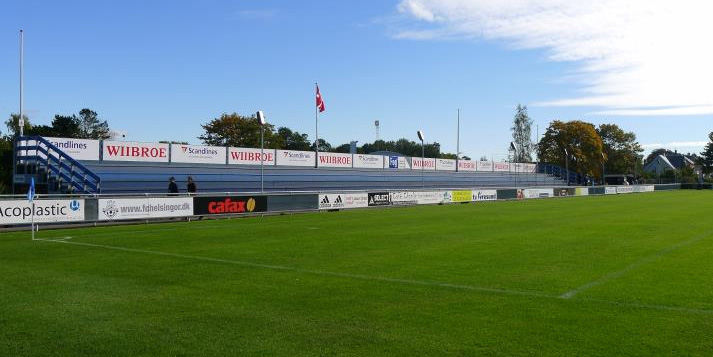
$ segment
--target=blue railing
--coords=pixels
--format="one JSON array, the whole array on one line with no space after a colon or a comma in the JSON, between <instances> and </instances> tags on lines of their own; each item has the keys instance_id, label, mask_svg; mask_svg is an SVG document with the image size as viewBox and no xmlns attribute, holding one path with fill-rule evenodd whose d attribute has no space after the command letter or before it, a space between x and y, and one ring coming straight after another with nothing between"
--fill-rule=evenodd
<instances>
[{"instance_id":1,"label":"blue railing","mask_svg":"<svg viewBox=\"0 0 713 357\"><path fill-rule=\"evenodd\" d=\"M48 178L54 176L58 181L60 185L66 185L70 191L87 194L100 193L100 177L47 140L40 136L25 136L19 138L16 142L16 162L21 163L33 163L39 168L45 168L47 172Z\"/></svg>"},{"instance_id":2,"label":"blue railing","mask_svg":"<svg viewBox=\"0 0 713 357\"><path fill-rule=\"evenodd\" d=\"M581 174L571 170L568 170L559 166L551 164L540 163L538 166L538 173L542 173L557 177L565 181L569 184L574 184L583 185L587 184L587 177Z\"/></svg>"}]
</instances>

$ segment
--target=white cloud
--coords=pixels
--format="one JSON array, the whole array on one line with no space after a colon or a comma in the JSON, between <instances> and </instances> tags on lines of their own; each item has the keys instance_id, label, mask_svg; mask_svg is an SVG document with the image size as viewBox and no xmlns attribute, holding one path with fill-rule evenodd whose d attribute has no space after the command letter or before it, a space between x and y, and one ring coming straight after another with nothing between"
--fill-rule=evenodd
<instances>
[{"instance_id":1,"label":"white cloud","mask_svg":"<svg viewBox=\"0 0 713 357\"><path fill-rule=\"evenodd\" d=\"M645 144L641 145L643 149L647 150L651 150L661 148L673 149L688 148L693 148L700 149L704 147L708 142L702 141L686 141L684 142L657 143Z\"/></svg>"},{"instance_id":2,"label":"white cloud","mask_svg":"<svg viewBox=\"0 0 713 357\"><path fill-rule=\"evenodd\" d=\"M482 39L503 41L518 49L547 49L550 61L574 61L580 64L577 77L582 83L581 91L573 95L537 104L547 106L592 106L601 108L600 114L615 115L697 115L713 113L713 47L709 46L713 25L709 15L713 13L713 2L704 0L498 0L402 0L398 7L399 12L414 20L395 37L421 40L447 38Z\"/></svg>"}]
</instances>

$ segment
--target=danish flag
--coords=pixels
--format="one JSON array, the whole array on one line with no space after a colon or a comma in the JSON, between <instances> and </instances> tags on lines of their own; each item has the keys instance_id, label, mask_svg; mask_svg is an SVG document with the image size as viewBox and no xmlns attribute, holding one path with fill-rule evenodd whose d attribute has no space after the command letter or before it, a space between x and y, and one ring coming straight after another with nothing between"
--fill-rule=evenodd
<instances>
[{"instance_id":1,"label":"danish flag","mask_svg":"<svg viewBox=\"0 0 713 357\"><path fill-rule=\"evenodd\" d=\"M316 86L316 106L319 112L324 112L325 110L325 105L323 100L318 86Z\"/></svg>"}]
</instances>

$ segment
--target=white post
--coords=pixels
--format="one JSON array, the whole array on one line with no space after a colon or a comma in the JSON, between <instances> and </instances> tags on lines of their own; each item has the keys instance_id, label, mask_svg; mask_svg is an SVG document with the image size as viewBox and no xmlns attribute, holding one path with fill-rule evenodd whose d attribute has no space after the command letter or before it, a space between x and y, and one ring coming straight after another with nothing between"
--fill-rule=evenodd
<instances>
[{"instance_id":1,"label":"white post","mask_svg":"<svg viewBox=\"0 0 713 357\"><path fill-rule=\"evenodd\" d=\"M32 206L31 224L31 228L32 232L31 234L33 242L35 239L35 231L34 224L35 208L35 204L33 199Z\"/></svg>"},{"instance_id":2,"label":"white post","mask_svg":"<svg viewBox=\"0 0 713 357\"><path fill-rule=\"evenodd\" d=\"M261 124L261 192L264 192L264 125Z\"/></svg>"}]
</instances>

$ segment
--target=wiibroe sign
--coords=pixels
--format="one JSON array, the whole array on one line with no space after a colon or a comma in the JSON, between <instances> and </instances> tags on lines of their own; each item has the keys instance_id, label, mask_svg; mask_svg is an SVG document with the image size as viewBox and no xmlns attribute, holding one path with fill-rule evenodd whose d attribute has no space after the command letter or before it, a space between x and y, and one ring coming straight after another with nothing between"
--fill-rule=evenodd
<instances>
[{"instance_id":1,"label":"wiibroe sign","mask_svg":"<svg viewBox=\"0 0 713 357\"><path fill-rule=\"evenodd\" d=\"M208 196L202 197L194 197L194 215L228 214L260 212L267 212L267 196Z\"/></svg>"}]
</instances>

